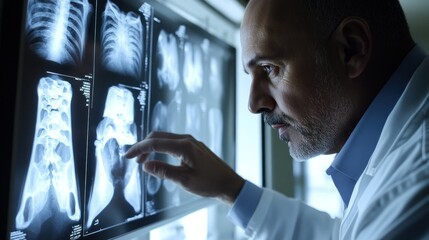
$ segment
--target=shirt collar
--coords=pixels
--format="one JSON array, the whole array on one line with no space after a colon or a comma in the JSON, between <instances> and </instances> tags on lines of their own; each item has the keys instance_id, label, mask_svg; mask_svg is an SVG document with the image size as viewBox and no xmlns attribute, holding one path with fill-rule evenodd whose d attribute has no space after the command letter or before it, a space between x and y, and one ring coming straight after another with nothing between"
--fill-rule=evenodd
<instances>
[{"instance_id":1,"label":"shirt collar","mask_svg":"<svg viewBox=\"0 0 429 240\"><path fill-rule=\"evenodd\" d=\"M426 56L423 50L417 44L407 55L402 62L399 67L384 86L370 105L358 123L348 139L326 172L330 175L334 173L339 173L356 182L365 168L368 162L370 157L374 150L386 120L405 88L412 76L414 72Z\"/></svg>"}]
</instances>

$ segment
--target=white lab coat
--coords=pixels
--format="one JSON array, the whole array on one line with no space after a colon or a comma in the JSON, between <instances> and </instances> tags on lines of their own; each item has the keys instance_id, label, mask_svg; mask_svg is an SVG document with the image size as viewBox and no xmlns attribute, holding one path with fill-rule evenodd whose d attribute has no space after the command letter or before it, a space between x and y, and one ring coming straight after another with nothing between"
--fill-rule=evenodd
<instances>
[{"instance_id":1,"label":"white lab coat","mask_svg":"<svg viewBox=\"0 0 429 240\"><path fill-rule=\"evenodd\" d=\"M419 66L388 118L383 129L379 140L366 168L356 184L349 203L349 207L345 210L343 219L333 219L327 214L314 209L300 202L268 189L264 189L261 199L245 230L247 235L254 239L354 239L370 240L375 239L422 239L429 237L429 70L429 58L426 58Z\"/></svg>"}]
</instances>

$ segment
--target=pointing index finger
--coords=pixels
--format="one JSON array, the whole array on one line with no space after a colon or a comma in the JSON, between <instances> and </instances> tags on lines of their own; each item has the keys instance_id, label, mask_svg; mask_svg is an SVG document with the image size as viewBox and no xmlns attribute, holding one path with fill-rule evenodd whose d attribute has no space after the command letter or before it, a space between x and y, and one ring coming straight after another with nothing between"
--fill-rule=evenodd
<instances>
[{"instance_id":1,"label":"pointing index finger","mask_svg":"<svg viewBox=\"0 0 429 240\"><path fill-rule=\"evenodd\" d=\"M182 155L180 149L181 149L182 141L178 139L150 138L141 141L132 146L125 154L125 158L132 158L141 155L147 155L153 152L168 154L174 157L178 158Z\"/></svg>"}]
</instances>

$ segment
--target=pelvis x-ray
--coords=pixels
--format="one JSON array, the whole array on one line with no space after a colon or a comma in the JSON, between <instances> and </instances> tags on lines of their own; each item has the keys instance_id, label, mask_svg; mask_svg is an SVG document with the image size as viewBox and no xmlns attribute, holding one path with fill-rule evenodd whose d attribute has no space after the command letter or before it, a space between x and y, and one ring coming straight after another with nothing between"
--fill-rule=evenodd
<instances>
[{"instance_id":1,"label":"pelvis x-ray","mask_svg":"<svg viewBox=\"0 0 429 240\"><path fill-rule=\"evenodd\" d=\"M102 25L101 29L103 53L103 63L107 69L122 74L138 78L141 75L143 58L143 28L141 20L139 16L133 12L124 13L114 4L110 1L107 1L106 7L103 13Z\"/></svg>"},{"instance_id":2,"label":"pelvis x-ray","mask_svg":"<svg viewBox=\"0 0 429 240\"><path fill-rule=\"evenodd\" d=\"M28 227L33 223L39 221L42 215L47 219L46 215L53 215L57 212L64 213L65 221L76 221L80 220L81 214L79 203L79 195L76 180L72 139L71 112L71 108L72 90L69 82L47 77L40 79L37 89L38 97L38 103L35 133L33 143L30 162L21 198L18 212L16 216L16 229L24 229Z\"/></svg>"},{"instance_id":3,"label":"pelvis x-ray","mask_svg":"<svg viewBox=\"0 0 429 240\"><path fill-rule=\"evenodd\" d=\"M65 63L75 65L81 62L85 47L88 17L92 11L92 7L87 0L28 0L28 6L26 24L27 37L30 47L37 52L39 56L47 60L53 61L61 64Z\"/></svg>"},{"instance_id":4,"label":"pelvis x-ray","mask_svg":"<svg viewBox=\"0 0 429 240\"><path fill-rule=\"evenodd\" d=\"M122 87L113 86L109 88L106 101L102 120L98 125L96 131L95 150L96 166L94 182L90 196L87 208L88 217L86 227L89 228L94 223L94 219L99 215L102 210L106 208L112 199L115 189L121 191L125 199L132 207L136 213L141 212L142 200L141 183L139 167L135 160L125 159L123 155L126 151L128 146L137 142L137 129L134 120L134 99L132 93L128 90ZM116 208L121 206L112 206Z\"/></svg>"}]
</instances>

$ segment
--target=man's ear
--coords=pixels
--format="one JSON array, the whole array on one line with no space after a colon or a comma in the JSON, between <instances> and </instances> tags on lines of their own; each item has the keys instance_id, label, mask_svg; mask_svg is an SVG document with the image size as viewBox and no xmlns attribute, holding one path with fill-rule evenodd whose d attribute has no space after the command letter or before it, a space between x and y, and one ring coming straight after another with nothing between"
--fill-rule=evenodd
<instances>
[{"instance_id":1,"label":"man's ear","mask_svg":"<svg viewBox=\"0 0 429 240\"><path fill-rule=\"evenodd\" d=\"M345 67L346 72L349 78L355 78L359 76L364 71L371 56L373 44L373 41L370 29L366 21L361 18L357 17L347 17L339 24L335 32L335 38L338 44L339 56L343 63Z\"/></svg>"}]
</instances>

